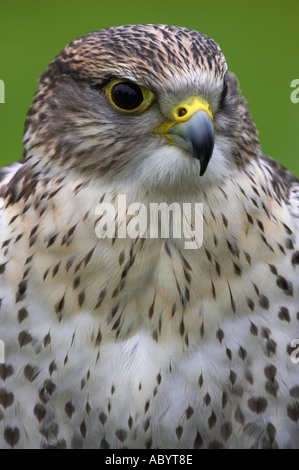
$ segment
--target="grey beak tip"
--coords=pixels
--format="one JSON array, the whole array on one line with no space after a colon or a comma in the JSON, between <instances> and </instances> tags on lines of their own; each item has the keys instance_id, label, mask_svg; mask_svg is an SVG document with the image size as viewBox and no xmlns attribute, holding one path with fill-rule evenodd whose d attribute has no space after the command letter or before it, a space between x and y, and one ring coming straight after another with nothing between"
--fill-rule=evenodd
<instances>
[{"instance_id":1,"label":"grey beak tip","mask_svg":"<svg viewBox=\"0 0 299 470\"><path fill-rule=\"evenodd\" d=\"M197 158L200 162L201 167L200 168L200 176L203 176L207 169L210 160L213 153L214 145L214 136L210 134L208 138L203 140L202 145L201 145L199 150L193 147L192 151L194 158Z\"/></svg>"},{"instance_id":2,"label":"grey beak tip","mask_svg":"<svg viewBox=\"0 0 299 470\"><path fill-rule=\"evenodd\" d=\"M200 176L203 176L206 171L213 152L214 144L214 129L212 121L209 115L204 111L198 111L187 121L183 122L172 127L169 133L170 133L179 146L192 152L194 158L198 159L200 162Z\"/></svg>"}]
</instances>

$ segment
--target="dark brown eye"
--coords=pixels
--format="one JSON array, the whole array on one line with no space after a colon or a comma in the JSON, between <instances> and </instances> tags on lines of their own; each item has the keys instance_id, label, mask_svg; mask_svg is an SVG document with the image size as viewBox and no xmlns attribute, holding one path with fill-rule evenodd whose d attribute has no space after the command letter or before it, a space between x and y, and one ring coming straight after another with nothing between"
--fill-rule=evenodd
<instances>
[{"instance_id":1,"label":"dark brown eye","mask_svg":"<svg viewBox=\"0 0 299 470\"><path fill-rule=\"evenodd\" d=\"M116 83L111 90L111 99L116 106L121 109L128 111L133 110L137 108L142 104L143 100L143 94L141 88L137 85L133 83L124 82L122 83Z\"/></svg>"},{"instance_id":2,"label":"dark brown eye","mask_svg":"<svg viewBox=\"0 0 299 470\"><path fill-rule=\"evenodd\" d=\"M138 85L129 81L116 80L109 83L105 88L107 97L110 101L114 107L121 111L128 113L132 113L141 111L145 109L150 105L154 98L154 94L148 89L140 85Z\"/></svg>"}]
</instances>

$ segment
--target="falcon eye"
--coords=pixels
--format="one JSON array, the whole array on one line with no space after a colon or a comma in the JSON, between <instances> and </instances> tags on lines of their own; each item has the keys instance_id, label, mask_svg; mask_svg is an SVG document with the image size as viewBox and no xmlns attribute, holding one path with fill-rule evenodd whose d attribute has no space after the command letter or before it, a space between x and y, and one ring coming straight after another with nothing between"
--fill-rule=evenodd
<instances>
[{"instance_id":1,"label":"falcon eye","mask_svg":"<svg viewBox=\"0 0 299 470\"><path fill-rule=\"evenodd\" d=\"M130 113L144 110L146 108L150 105L154 97L153 93L151 91L144 87L128 81L122 81L114 81L106 86L106 94L108 98L115 108L123 112Z\"/></svg>"},{"instance_id":2,"label":"falcon eye","mask_svg":"<svg viewBox=\"0 0 299 470\"><path fill-rule=\"evenodd\" d=\"M139 107L143 101L143 95L141 90L138 85L127 83L118 83L112 88L111 93L111 98L114 104L121 109L128 111L133 110Z\"/></svg>"}]
</instances>

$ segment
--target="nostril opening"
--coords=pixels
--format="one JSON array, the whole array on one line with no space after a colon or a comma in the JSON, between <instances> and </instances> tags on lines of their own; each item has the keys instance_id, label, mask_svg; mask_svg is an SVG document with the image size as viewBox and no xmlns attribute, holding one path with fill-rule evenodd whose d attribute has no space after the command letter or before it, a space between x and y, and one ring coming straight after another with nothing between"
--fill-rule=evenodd
<instances>
[{"instance_id":1,"label":"nostril opening","mask_svg":"<svg viewBox=\"0 0 299 470\"><path fill-rule=\"evenodd\" d=\"M186 108L182 107L178 109L178 116L181 117L185 116L187 113L187 112Z\"/></svg>"}]
</instances>

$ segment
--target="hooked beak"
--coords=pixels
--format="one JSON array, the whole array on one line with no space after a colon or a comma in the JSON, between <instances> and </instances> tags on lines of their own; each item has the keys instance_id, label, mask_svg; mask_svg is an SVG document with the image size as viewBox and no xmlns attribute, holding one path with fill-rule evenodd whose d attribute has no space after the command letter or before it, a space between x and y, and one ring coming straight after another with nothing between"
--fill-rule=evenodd
<instances>
[{"instance_id":1,"label":"hooked beak","mask_svg":"<svg viewBox=\"0 0 299 470\"><path fill-rule=\"evenodd\" d=\"M212 121L213 117L208 103L198 98L192 98L190 100L177 106L173 111L174 122L168 124L164 123L157 129L156 133L163 134L171 140L176 145L192 153L194 158L200 160L200 176L204 175L213 152L214 142L214 129Z\"/></svg>"}]
</instances>

